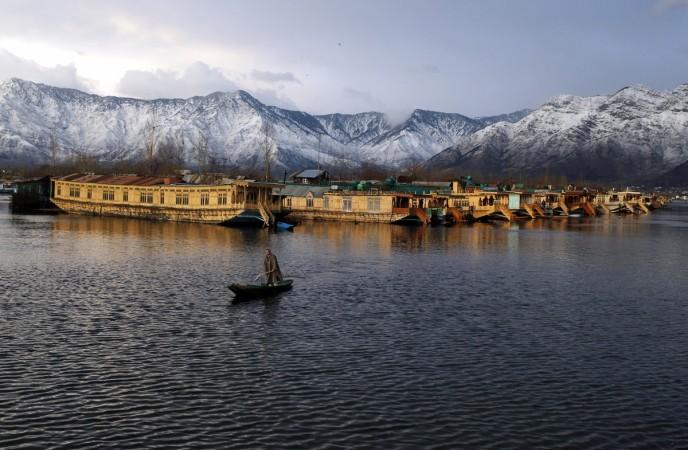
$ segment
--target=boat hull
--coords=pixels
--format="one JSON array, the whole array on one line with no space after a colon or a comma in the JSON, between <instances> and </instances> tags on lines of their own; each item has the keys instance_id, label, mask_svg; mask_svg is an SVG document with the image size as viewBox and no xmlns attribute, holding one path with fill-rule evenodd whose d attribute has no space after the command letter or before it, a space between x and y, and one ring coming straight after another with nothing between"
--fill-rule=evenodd
<instances>
[{"instance_id":1,"label":"boat hull","mask_svg":"<svg viewBox=\"0 0 688 450\"><path fill-rule=\"evenodd\" d=\"M247 285L235 283L227 287L235 294L235 298L240 299L263 298L272 296L290 290L293 284L293 280L287 279L279 282L273 285L268 285L264 284L260 285Z\"/></svg>"}]
</instances>

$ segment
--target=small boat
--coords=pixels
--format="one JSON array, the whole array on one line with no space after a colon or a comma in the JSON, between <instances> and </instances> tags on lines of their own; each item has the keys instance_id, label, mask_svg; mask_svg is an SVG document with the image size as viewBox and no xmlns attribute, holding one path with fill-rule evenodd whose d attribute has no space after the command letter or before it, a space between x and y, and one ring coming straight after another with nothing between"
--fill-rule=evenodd
<instances>
[{"instance_id":1,"label":"small boat","mask_svg":"<svg viewBox=\"0 0 688 450\"><path fill-rule=\"evenodd\" d=\"M257 285L245 284L239 284L235 283L228 286L229 289L235 294L236 298L256 298L267 297L292 289L293 280L289 279L286 279L272 285L264 284Z\"/></svg>"},{"instance_id":2,"label":"small boat","mask_svg":"<svg viewBox=\"0 0 688 450\"><path fill-rule=\"evenodd\" d=\"M296 225L288 223L279 221L277 222L276 223L276 229L278 230L289 231L293 231L293 227Z\"/></svg>"},{"instance_id":3,"label":"small boat","mask_svg":"<svg viewBox=\"0 0 688 450\"><path fill-rule=\"evenodd\" d=\"M16 193L16 186L12 184L8 183L3 183L5 184L0 184L0 194L4 194L11 195L15 193Z\"/></svg>"}]
</instances>

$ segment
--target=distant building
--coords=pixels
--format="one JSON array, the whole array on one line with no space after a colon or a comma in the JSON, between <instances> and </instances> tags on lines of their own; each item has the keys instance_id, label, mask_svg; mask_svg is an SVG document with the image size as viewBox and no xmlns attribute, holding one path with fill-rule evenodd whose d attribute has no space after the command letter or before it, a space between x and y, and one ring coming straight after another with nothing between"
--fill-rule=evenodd
<instances>
[{"instance_id":1,"label":"distant building","mask_svg":"<svg viewBox=\"0 0 688 450\"><path fill-rule=\"evenodd\" d=\"M330 176L328 172L324 170L316 169L308 169L293 175L293 182L297 184L311 184L316 185L329 182L330 180Z\"/></svg>"}]
</instances>

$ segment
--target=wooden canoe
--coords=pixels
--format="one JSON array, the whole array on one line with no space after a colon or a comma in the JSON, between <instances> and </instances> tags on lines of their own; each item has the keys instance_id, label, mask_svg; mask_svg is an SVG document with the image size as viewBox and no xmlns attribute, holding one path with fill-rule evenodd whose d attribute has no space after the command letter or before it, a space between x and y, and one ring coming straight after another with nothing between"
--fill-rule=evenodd
<instances>
[{"instance_id":1,"label":"wooden canoe","mask_svg":"<svg viewBox=\"0 0 688 450\"><path fill-rule=\"evenodd\" d=\"M285 279L273 285L261 284L262 285L240 284L235 283L227 287L233 292L237 298L256 298L267 297L292 289L293 280L289 279Z\"/></svg>"}]
</instances>

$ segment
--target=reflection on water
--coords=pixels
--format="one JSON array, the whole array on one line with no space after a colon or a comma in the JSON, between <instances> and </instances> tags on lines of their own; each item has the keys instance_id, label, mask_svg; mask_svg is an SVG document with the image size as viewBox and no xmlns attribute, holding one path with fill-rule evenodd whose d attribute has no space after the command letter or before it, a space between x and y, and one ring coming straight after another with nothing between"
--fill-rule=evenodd
<instances>
[{"instance_id":1,"label":"reflection on water","mask_svg":"<svg viewBox=\"0 0 688 450\"><path fill-rule=\"evenodd\" d=\"M0 425L0 447L77 448L111 446L119 448L191 447L500 448L682 448L688 442L685 382L688 371L686 270L688 210L682 203L652 215L414 228L379 224L302 223L294 233L100 217L10 215L5 202L0 202ZM252 280L260 270L264 246L277 253L284 273L296 280L294 290L272 299L232 304L228 283Z\"/></svg>"}]
</instances>

